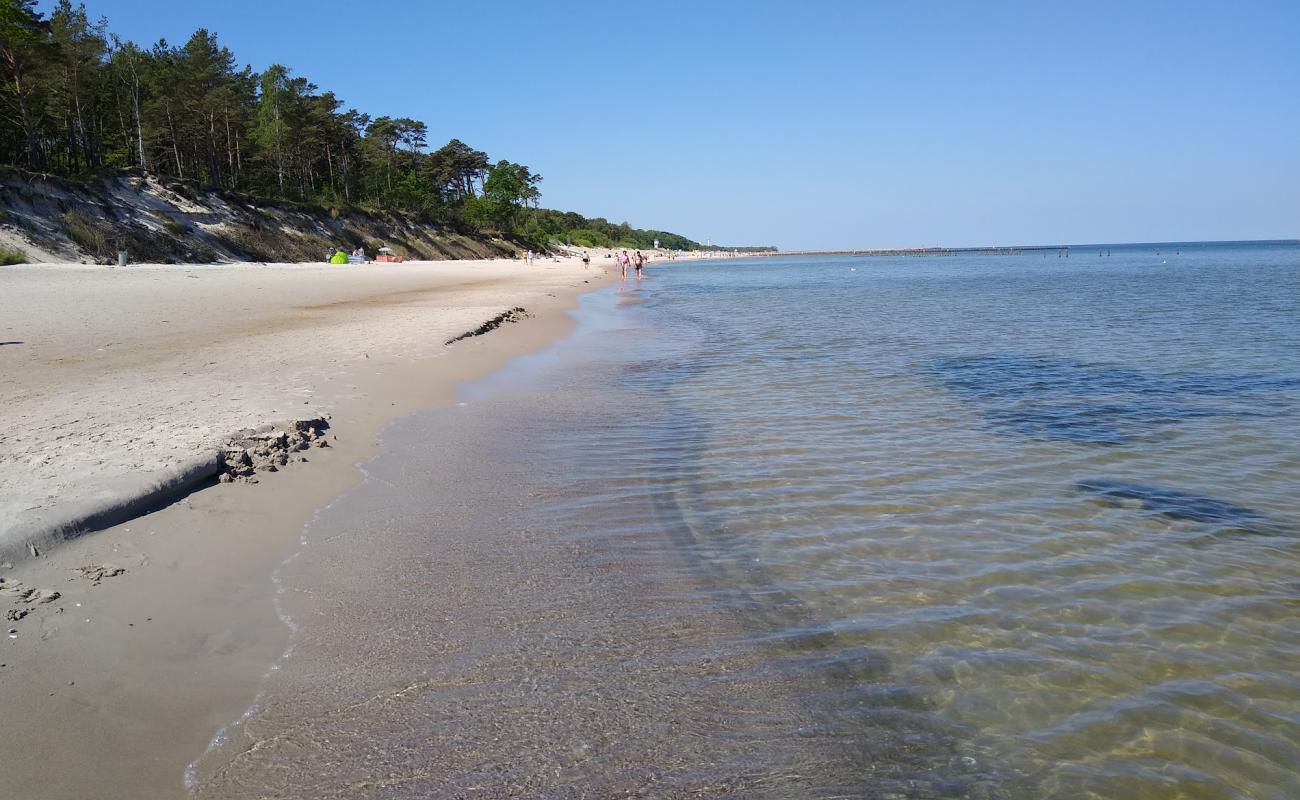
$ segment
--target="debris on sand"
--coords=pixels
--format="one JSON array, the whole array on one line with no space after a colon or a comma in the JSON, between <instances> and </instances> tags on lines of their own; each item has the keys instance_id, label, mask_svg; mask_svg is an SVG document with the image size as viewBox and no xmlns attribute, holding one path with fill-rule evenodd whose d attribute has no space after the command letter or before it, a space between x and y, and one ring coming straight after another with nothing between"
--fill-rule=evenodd
<instances>
[{"instance_id":1,"label":"debris on sand","mask_svg":"<svg viewBox=\"0 0 1300 800\"><path fill-rule=\"evenodd\" d=\"M5 611L5 619L9 622L16 622L25 618L34 610L29 606L54 602L62 596L60 592L53 590L44 591L29 587L23 587L21 581L0 579L0 594L10 600L13 605Z\"/></svg>"},{"instance_id":2,"label":"debris on sand","mask_svg":"<svg viewBox=\"0 0 1300 800\"><path fill-rule=\"evenodd\" d=\"M482 335L490 332L498 328L503 324L509 322L518 322L530 316L523 307L514 307L495 316L487 321L477 328L447 340L444 344L449 345L464 339Z\"/></svg>"},{"instance_id":3,"label":"debris on sand","mask_svg":"<svg viewBox=\"0 0 1300 800\"><path fill-rule=\"evenodd\" d=\"M10 599L16 602L30 602L34 595L40 595L37 590L30 588L24 588L22 581L14 580L7 580L0 577L0 595Z\"/></svg>"},{"instance_id":4,"label":"debris on sand","mask_svg":"<svg viewBox=\"0 0 1300 800\"><path fill-rule=\"evenodd\" d=\"M104 579L118 576L127 572L124 568L107 565L89 565L76 568L72 570L80 575L78 576L91 581L93 585L98 585Z\"/></svg>"},{"instance_id":5,"label":"debris on sand","mask_svg":"<svg viewBox=\"0 0 1300 800\"><path fill-rule=\"evenodd\" d=\"M275 472L288 464L292 453L315 447L329 447L324 432L330 428L326 417L316 417L310 419L296 420L284 426L266 425L240 431L228 439L223 446L225 468L219 478L222 483L240 480L247 482L255 482L254 475L258 472Z\"/></svg>"}]
</instances>

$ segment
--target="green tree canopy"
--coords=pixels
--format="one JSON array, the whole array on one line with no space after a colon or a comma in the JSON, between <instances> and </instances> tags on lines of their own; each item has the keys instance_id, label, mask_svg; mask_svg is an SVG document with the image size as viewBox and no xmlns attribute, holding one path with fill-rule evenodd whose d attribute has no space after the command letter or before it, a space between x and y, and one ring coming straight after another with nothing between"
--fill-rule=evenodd
<instances>
[{"instance_id":1,"label":"green tree canopy","mask_svg":"<svg viewBox=\"0 0 1300 800\"><path fill-rule=\"evenodd\" d=\"M649 247L655 237L627 226L539 208L541 177L524 164L498 160L454 137L430 152L428 123L408 117L363 113L280 63L258 72L240 62L212 30L198 29L179 47L161 39L148 48L110 34L107 21L93 17L82 4L58 0L46 19L33 0L0 0L0 164L74 177L89 177L109 170L142 169L211 188L299 202L346 204L413 213L428 221L470 229L487 229L539 245L578 238ZM695 244L672 234L656 234L666 246Z\"/></svg>"}]
</instances>

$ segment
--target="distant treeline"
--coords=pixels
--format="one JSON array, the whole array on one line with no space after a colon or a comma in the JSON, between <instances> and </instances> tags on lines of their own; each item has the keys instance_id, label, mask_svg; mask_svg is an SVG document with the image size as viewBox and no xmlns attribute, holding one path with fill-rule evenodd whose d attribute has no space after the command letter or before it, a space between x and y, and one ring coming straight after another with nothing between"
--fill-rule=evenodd
<instances>
[{"instance_id":1,"label":"distant treeline","mask_svg":"<svg viewBox=\"0 0 1300 800\"><path fill-rule=\"evenodd\" d=\"M633 229L627 223L613 224L602 218L587 218L573 212L564 212L547 209L537 209L532 216L536 224L545 235L561 243L582 247L634 247L647 250L655 246L656 241L660 248L683 250L701 249L703 245L674 233L664 231Z\"/></svg>"},{"instance_id":2,"label":"distant treeline","mask_svg":"<svg viewBox=\"0 0 1300 800\"><path fill-rule=\"evenodd\" d=\"M106 19L90 19L84 6L60 0L48 18L35 9L35 0L0 0L0 163L72 178L88 178L125 168L136 168L218 189L338 208L348 206L409 212L429 222L477 232L506 234L540 249L553 242L648 247L657 238L665 248L696 249L700 244L672 233L641 230L575 214L538 209L540 176L523 164L497 160L457 139L430 150L426 122L403 117L375 116L348 108L336 97L278 63L259 73L244 65L207 30L199 29L180 47L161 40L147 49L108 32Z\"/></svg>"}]
</instances>

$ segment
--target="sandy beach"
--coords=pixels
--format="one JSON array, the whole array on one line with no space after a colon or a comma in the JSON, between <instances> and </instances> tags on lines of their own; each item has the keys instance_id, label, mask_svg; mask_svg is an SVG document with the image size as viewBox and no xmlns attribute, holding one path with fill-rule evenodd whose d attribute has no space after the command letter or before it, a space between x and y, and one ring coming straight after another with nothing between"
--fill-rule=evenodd
<instances>
[{"instance_id":1,"label":"sandy beach","mask_svg":"<svg viewBox=\"0 0 1300 800\"><path fill-rule=\"evenodd\" d=\"M359 479L358 465L372 450L378 430L400 414L450 401L457 383L487 374L513 355L534 350L564 334L577 295L606 281L607 264L566 260L437 262L337 267L310 265L139 266L119 270L68 264L7 268L0 273L4 309L0 353L0 539L88 500L139 486L143 480L211 450L239 429L322 416L330 421L321 446L294 453L292 462L247 481L207 485L149 514L38 552L6 558L0 572L8 635L0 652L0 769L9 790L23 797L157 797L182 795L181 773L217 730L239 715L290 635L272 606L270 576L312 514ZM443 343L516 306L526 309L524 319L448 346Z\"/></svg>"},{"instance_id":2,"label":"sandy beach","mask_svg":"<svg viewBox=\"0 0 1300 800\"><path fill-rule=\"evenodd\" d=\"M125 270L53 265L7 269L1 276L5 306L0 402L0 556L8 534L64 515L59 510L101 494L122 491L122 480L134 481L210 451L238 429L317 416L366 394L362 383L383 371L377 361L422 359L442 353L443 341L476 327L506 309L549 300L561 290L584 286L594 273L576 260L542 261L531 267L512 261L407 263L398 268L376 264L341 269L322 265L234 265L191 267L135 267Z\"/></svg>"}]
</instances>

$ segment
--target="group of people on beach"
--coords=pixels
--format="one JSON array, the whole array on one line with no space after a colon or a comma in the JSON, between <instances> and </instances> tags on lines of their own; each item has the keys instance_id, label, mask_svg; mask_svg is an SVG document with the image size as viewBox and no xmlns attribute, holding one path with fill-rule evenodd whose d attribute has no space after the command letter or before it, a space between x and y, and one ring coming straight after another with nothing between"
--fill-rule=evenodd
<instances>
[{"instance_id":1,"label":"group of people on beach","mask_svg":"<svg viewBox=\"0 0 1300 800\"><path fill-rule=\"evenodd\" d=\"M643 255L640 250L636 250L634 256L629 256L628 250L624 249L619 253L617 258L620 268L622 278L626 279L629 266L634 266L635 270L635 276L638 278L642 277L643 266L647 259Z\"/></svg>"},{"instance_id":2,"label":"group of people on beach","mask_svg":"<svg viewBox=\"0 0 1300 800\"><path fill-rule=\"evenodd\" d=\"M638 249L631 255L627 249L623 250L615 255L619 265L622 278L626 279L629 267L633 268L638 279L642 277L644 265L649 259ZM524 262L531 265L538 258L531 249L524 253ZM589 252L583 251L581 259L584 266L589 266L591 260ZM607 253L606 258L611 257Z\"/></svg>"}]
</instances>

